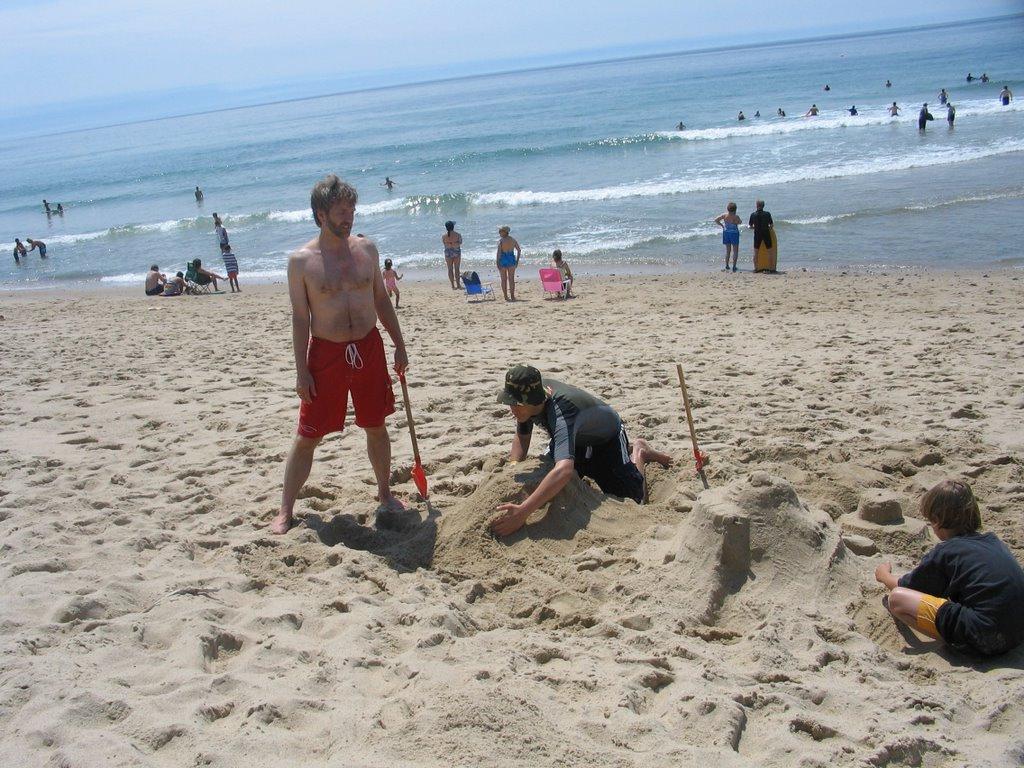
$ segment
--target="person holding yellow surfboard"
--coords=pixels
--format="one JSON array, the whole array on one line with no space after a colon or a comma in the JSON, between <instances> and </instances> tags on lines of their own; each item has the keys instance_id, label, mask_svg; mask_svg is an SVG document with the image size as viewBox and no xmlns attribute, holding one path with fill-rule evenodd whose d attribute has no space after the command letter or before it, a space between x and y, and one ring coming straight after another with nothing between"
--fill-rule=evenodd
<instances>
[{"instance_id":1,"label":"person holding yellow surfboard","mask_svg":"<svg viewBox=\"0 0 1024 768\"><path fill-rule=\"evenodd\" d=\"M774 272L776 268L776 239L772 217L770 213L764 209L765 204L763 200L757 199L756 204L756 210L750 215L747 227L754 230L754 272L766 271Z\"/></svg>"}]
</instances>

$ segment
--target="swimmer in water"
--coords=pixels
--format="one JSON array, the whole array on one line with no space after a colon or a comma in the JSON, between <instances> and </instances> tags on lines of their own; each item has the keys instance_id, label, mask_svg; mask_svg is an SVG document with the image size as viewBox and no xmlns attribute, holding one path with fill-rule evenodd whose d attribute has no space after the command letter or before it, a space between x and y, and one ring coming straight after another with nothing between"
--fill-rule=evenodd
<instances>
[{"instance_id":1,"label":"swimmer in water","mask_svg":"<svg viewBox=\"0 0 1024 768\"><path fill-rule=\"evenodd\" d=\"M939 91L938 98L939 102L942 106L946 104L948 100L948 95L945 89L943 88Z\"/></svg>"},{"instance_id":2,"label":"swimmer in water","mask_svg":"<svg viewBox=\"0 0 1024 768\"><path fill-rule=\"evenodd\" d=\"M976 78L969 72L966 77L966 81L969 82L973 82Z\"/></svg>"},{"instance_id":3,"label":"swimmer in water","mask_svg":"<svg viewBox=\"0 0 1024 768\"><path fill-rule=\"evenodd\" d=\"M823 90L827 92L829 92L831 89L829 84L826 84Z\"/></svg>"},{"instance_id":4,"label":"swimmer in water","mask_svg":"<svg viewBox=\"0 0 1024 768\"><path fill-rule=\"evenodd\" d=\"M954 123L956 115L956 109L952 103L947 103L947 122L950 128L954 127Z\"/></svg>"},{"instance_id":5,"label":"swimmer in water","mask_svg":"<svg viewBox=\"0 0 1024 768\"><path fill-rule=\"evenodd\" d=\"M786 114L784 110L780 107L777 110L777 116L780 117L786 117Z\"/></svg>"},{"instance_id":6,"label":"swimmer in water","mask_svg":"<svg viewBox=\"0 0 1024 768\"><path fill-rule=\"evenodd\" d=\"M859 114L857 109L855 105L852 105L847 111L849 112L851 116L855 116Z\"/></svg>"},{"instance_id":7,"label":"swimmer in water","mask_svg":"<svg viewBox=\"0 0 1024 768\"><path fill-rule=\"evenodd\" d=\"M918 127L919 131L924 131L926 128L927 122L934 119L930 112L929 112L927 103L924 103L919 113Z\"/></svg>"},{"instance_id":8,"label":"swimmer in water","mask_svg":"<svg viewBox=\"0 0 1024 768\"><path fill-rule=\"evenodd\" d=\"M812 104L811 108L805 113L804 117L813 116L818 116L819 112L819 108L814 104Z\"/></svg>"},{"instance_id":9,"label":"swimmer in water","mask_svg":"<svg viewBox=\"0 0 1024 768\"><path fill-rule=\"evenodd\" d=\"M1004 89L1000 92L999 96L1002 106L1008 106L1012 99L1013 95L1007 85L1004 85Z\"/></svg>"},{"instance_id":10,"label":"swimmer in water","mask_svg":"<svg viewBox=\"0 0 1024 768\"><path fill-rule=\"evenodd\" d=\"M685 130L685 125L680 121L677 126L675 130L681 131Z\"/></svg>"},{"instance_id":11,"label":"swimmer in water","mask_svg":"<svg viewBox=\"0 0 1024 768\"><path fill-rule=\"evenodd\" d=\"M891 80L887 79L885 85L886 88L891 88L892 86Z\"/></svg>"},{"instance_id":12,"label":"swimmer in water","mask_svg":"<svg viewBox=\"0 0 1024 768\"><path fill-rule=\"evenodd\" d=\"M899 108L896 102L893 102L891 106L888 109L889 114L891 117L895 117L899 116Z\"/></svg>"},{"instance_id":13,"label":"swimmer in water","mask_svg":"<svg viewBox=\"0 0 1024 768\"><path fill-rule=\"evenodd\" d=\"M738 121L742 121L746 120L746 119L742 111L740 111L737 119Z\"/></svg>"}]
</instances>

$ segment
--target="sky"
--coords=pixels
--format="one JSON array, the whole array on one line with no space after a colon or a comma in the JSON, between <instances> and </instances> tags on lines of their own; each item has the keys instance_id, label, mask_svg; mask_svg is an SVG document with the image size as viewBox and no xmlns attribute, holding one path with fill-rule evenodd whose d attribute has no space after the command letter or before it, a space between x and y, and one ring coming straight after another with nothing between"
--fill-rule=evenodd
<instances>
[{"instance_id":1,"label":"sky","mask_svg":"<svg viewBox=\"0 0 1024 768\"><path fill-rule=\"evenodd\" d=\"M1024 11L1024 0L844 0L794 0L790 2L649 0L519 0L515 2L471 0L336 0L173 0L0 0L0 28L7 32L0 53L0 133L40 133L379 86L614 57L983 18Z\"/></svg>"}]
</instances>

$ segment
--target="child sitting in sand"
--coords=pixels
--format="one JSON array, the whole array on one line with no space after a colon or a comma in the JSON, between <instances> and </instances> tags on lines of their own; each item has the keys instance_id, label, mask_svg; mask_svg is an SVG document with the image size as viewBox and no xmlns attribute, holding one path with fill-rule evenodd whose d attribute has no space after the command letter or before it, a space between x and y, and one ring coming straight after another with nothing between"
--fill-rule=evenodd
<instances>
[{"instance_id":1,"label":"child sitting in sand","mask_svg":"<svg viewBox=\"0 0 1024 768\"><path fill-rule=\"evenodd\" d=\"M574 279L573 275L569 266L564 260L560 249L554 249L552 258L554 267L558 269L561 275L562 282L565 286L565 298L575 298L571 292Z\"/></svg>"},{"instance_id":2,"label":"child sitting in sand","mask_svg":"<svg viewBox=\"0 0 1024 768\"><path fill-rule=\"evenodd\" d=\"M1005 545L992 533L982 533L979 507L968 484L946 479L927 492L920 503L921 516L930 523L940 542L925 556L917 567L897 580L892 574L890 562L881 564L875 569L875 578L892 591L888 597L888 609L896 618L930 637L944 641L954 649L988 655L1001 654L1014 648L1024 640L1024 570Z\"/></svg>"},{"instance_id":3,"label":"child sitting in sand","mask_svg":"<svg viewBox=\"0 0 1024 768\"><path fill-rule=\"evenodd\" d=\"M391 259L385 259L382 275L387 292L389 297L393 295L395 299L395 309L399 308L400 292L397 285L397 281L401 280L402 276L397 273L393 268L393 263Z\"/></svg>"}]
</instances>

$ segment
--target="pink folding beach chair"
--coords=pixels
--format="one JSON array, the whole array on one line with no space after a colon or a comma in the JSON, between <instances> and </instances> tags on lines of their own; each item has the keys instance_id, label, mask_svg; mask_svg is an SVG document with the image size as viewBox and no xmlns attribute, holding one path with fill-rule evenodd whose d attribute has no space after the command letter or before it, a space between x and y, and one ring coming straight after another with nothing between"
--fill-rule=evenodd
<instances>
[{"instance_id":1,"label":"pink folding beach chair","mask_svg":"<svg viewBox=\"0 0 1024 768\"><path fill-rule=\"evenodd\" d=\"M563 280L561 272L557 269L553 268L543 268L539 270L542 288L544 293L555 293L562 299L566 298L568 290L568 282Z\"/></svg>"}]
</instances>

